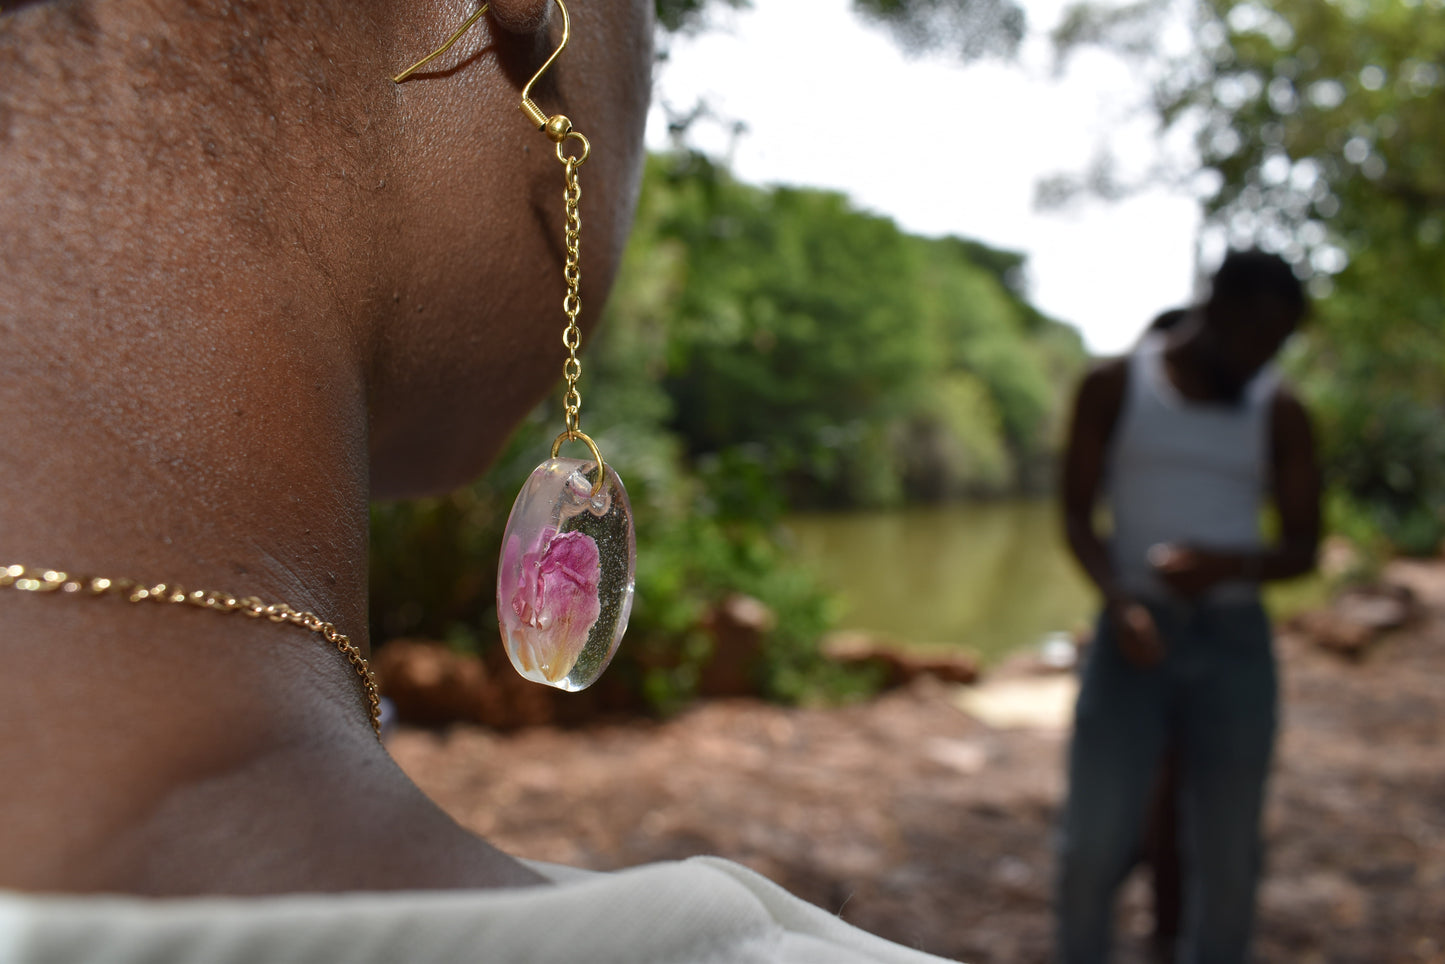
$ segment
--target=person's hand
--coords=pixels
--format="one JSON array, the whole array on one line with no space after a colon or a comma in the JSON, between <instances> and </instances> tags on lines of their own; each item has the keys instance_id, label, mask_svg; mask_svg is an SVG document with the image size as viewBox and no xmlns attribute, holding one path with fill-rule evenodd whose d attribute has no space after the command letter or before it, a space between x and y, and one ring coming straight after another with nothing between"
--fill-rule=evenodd
<instances>
[{"instance_id":1,"label":"person's hand","mask_svg":"<svg viewBox=\"0 0 1445 964\"><path fill-rule=\"evenodd\" d=\"M1205 550L1170 544L1158 544L1149 549L1148 560L1162 581L1177 593L1186 598L1195 598L1219 583L1238 577L1238 562L1236 558Z\"/></svg>"},{"instance_id":2,"label":"person's hand","mask_svg":"<svg viewBox=\"0 0 1445 964\"><path fill-rule=\"evenodd\" d=\"M1137 601L1125 600L1108 605L1107 614L1114 632L1118 648L1127 661L1138 667L1145 668L1157 665L1164 657L1165 645L1149 609Z\"/></svg>"}]
</instances>

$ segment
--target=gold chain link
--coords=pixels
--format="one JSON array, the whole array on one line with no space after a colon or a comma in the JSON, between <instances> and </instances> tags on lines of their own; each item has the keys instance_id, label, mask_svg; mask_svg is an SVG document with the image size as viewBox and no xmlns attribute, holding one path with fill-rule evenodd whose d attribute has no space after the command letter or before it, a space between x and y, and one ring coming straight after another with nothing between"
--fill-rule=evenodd
<instances>
[{"instance_id":1,"label":"gold chain link","mask_svg":"<svg viewBox=\"0 0 1445 964\"><path fill-rule=\"evenodd\" d=\"M239 598L223 591L188 590L177 584L160 583L147 586L134 580L79 576L56 570L28 568L21 565L0 566L0 587L35 593L83 594L91 597L112 595L133 603L148 601L165 604L187 605L224 613L238 612L251 618L266 618L275 623L288 623L318 634L335 647L350 663L362 683L372 727L379 739L381 734L379 690L374 675L360 649L331 623L308 611L298 611L285 602L268 604L254 596Z\"/></svg>"},{"instance_id":2,"label":"gold chain link","mask_svg":"<svg viewBox=\"0 0 1445 964\"><path fill-rule=\"evenodd\" d=\"M580 431L579 424L581 397L576 385L583 369L576 353L580 345L581 334L577 320L581 310L580 295L580 217L578 209L581 193L577 170L580 162L576 157L568 156L565 160L565 191L566 224L565 235L566 261L563 274L568 289L562 304L568 320L563 333L563 343L569 353L562 368L567 387L564 397L564 407L566 426L569 433Z\"/></svg>"}]
</instances>

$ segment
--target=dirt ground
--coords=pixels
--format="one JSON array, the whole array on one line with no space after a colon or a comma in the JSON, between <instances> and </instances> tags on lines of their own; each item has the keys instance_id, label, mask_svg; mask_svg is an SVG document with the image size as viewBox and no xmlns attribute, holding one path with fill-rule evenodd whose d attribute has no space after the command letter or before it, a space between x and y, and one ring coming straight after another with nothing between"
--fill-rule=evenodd
<instances>
[{"instance_id":1,"label":"dirt ground","mask_svg":"<svg viewBox=\"0 0 1445 964\"><path fill-rule=\"evenodd\" d=\"M1052 834L1063 791L1062 762L1068 734L1056 720L1011 727L992 727L960 709L961 688L924 679L866 704L834 709L788 709L748 700L711 701L667 722L636 721L571 730L540 728L504 735L469 726L440 733L404 729L390 738L391 751L418 783L461 822L516 855L601 869L712 852L747 864L860 927L933 953L980 964L1048 961L1051 944ZM1403 563L1390 568L1389 581L1410 586L1422 605L1414 622L1375 641L1356 662L1322 650L1302 632L1282 632L1283 724L1266 823L1268 854L1257 929L1256 960L1297 964L1445 962L1445 563ZM1138 873L1125 887L1120 909L1121 962L1144 961L1150 919L1145 881Z\"/></svg>"}]
</instances>

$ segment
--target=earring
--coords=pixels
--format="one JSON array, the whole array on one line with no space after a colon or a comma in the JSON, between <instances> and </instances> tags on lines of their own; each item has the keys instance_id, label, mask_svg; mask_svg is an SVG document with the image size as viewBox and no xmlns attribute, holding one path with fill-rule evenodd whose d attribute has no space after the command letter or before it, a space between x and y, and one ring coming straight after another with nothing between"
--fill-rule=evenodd
<instances>
[{"instance_id":1,"label":"earring","mask_svg":"<svg viewBox=\"0 0 1445 964\"><path fill-rule=\"evenodd\" d=\"M554 0L562 15L562 41L522 90L521 110L555 145L555 155L564 168L565 248L563 311L567 320L561 338L567 354L563 364L565 429L553 441L550 455L526 480L509 515L498 572L497 603L501 637L512 664L523 677L572 692L593 684L611 660L626 629L634 595L636 548L632 511L620 477L604 461L596 442L579 428L581 396L576 386L583 368L577 353L580 343L580 185L577 172L590 156L590 142L562 115L547 116L530 99L531 88L559 56L570 38L570 19L562 0ZM398 83L451 47L488 8L485 4L437 49L392 79ZM564 442L582 442L588 450L591 460L557 457Z\"/></svg>"}]
</instances>

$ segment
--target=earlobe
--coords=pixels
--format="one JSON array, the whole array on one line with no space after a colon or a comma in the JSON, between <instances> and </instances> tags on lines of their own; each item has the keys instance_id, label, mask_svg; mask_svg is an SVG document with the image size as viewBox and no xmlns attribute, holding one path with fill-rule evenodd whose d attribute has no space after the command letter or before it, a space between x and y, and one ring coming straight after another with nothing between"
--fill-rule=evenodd
<instances>
[{"instance_id":1,"label":"earlobe","mask_svg":"<svg viewBox=\"0 0 1445 964\"><path fill-rule=\"evenodd\" d=\"M515 34L534 34L539 32L546 26L553 3L549 0L492 0L490 7L491 16L494 22L503 29Z\"/></svg>"}]
</instances>

